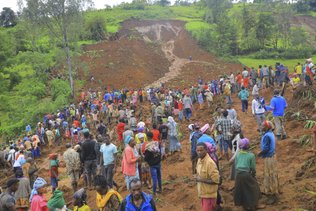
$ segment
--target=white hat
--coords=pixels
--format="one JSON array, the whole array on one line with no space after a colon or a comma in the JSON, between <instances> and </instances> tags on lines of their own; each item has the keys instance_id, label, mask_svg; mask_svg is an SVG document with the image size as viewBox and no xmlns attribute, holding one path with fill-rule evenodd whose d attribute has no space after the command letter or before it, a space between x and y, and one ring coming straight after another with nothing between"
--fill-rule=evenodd
<instances>
[{"instance_id":1,"label":"white hat","mask_svg":"<svg viewBox=\"0 0 316 211\"><path fill-rule=\"evenodd\" d=\"M194 127L194 124L191 124L188 126L189 130L193 131Z\"/></svg>"}]
</instances>

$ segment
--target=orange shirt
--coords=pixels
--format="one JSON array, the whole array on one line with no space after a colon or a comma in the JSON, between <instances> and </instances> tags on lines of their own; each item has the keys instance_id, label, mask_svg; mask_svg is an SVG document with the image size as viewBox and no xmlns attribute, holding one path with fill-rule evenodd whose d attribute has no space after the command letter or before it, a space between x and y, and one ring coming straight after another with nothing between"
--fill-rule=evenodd
<instances>
[{"instance_id":1,"label":"orange shirt","mask_svg":"<svg viewBox=\"0 0 316 211\"><path fill-rule=\"evenodd\" d=\"M154 128L151 132L153 133L153 140L155 141L159 141L159 138L160 134L159 130L155 129Z\"/></svg>"},{"instance_id":2,"label":"orange shirt","mask_svg":"<svg viewBox=\"0 0 316 211\"><path fill-rule=\"evenodd\" d=\"M79 127L80 123L78 120L76 120L72 123L74 124L76 128Z\"/></svg>"},{"instance_id":3,"label":"orange shirt","mask_svg":"<svg viewBox=\"0 0 316 211\"><path fill-rule=\"evenodd\" d=\"M236 76L236 80L238 84L241 84L242 82L242 76L243 75L239 74Z\"/></svg>"},{"instance_id":4,"label":"orange shirt","mask_svg":"<svg viewBox=\"0 0 316 211\"><path fill-rule=\"evenodd\" d=\"M180 111L183 110L183 103L179 101L178 102L178 108Z\"/></svg>"},{"instance_id":5,"label":"orange shirt","mask_svg":"<svg viewBox=\"0 0 316 211\"><path fill-rule=\"evenodd\" d=\"M249 83L249 79L248 78L244 78L243 81L243 86L246 88L248 88Z\"/></svg>"}]
</instances>

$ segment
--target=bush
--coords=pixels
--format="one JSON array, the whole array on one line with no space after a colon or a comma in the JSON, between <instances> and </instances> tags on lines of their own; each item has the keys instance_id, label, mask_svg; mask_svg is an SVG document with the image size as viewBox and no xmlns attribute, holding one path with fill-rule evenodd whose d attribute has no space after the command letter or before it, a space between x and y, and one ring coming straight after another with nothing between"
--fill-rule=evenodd
<instances>
[{"instance_id":1,"label":"bush","mask_svg":"<svg viewBox=\"0 0 316 211\"><path fill-rule=\"evenodd\" d=\"M88 38L96 41L100 41L105 39L106 29L105 24L105 20L103 17L99 16L95 16L87 22L86 29L89 33Z\"/></svg>"},{"instance_id":2,"label":"bush","mask_svg":"<svg viewBox=\"0 0 316 211\"><path fill-rule=\"evenodd\" d=\"M302 58L308 58L312 56L313 50L312 48L306 46L300 49L291 48L286 50L280 54L280 58L281 57L285 59L289 59Z\"/></svg>"},{"instance_id":3,"label":"bush","mask_svg":"<svg viewBox=\"0 0 316 211\"><path fill-rule=\"evenodd\" d=\"M59 96L63 96L67 98L69 98L71 95L71 90L70 86L66 81L59 79L54 79L53 81L52 79L50 86L51 84L51 91L52 99L55 101Z\"/></svg>"},{"instance_id":4,"label":"bush","mask_svg":"<svg viewBox=\"0 0 316 211\"><path fill-rule=\"evenodd\" d=\"M127 10L144 10L146 5L144 2L140 1L134 1L131 3L127 3L123 2L120 6L122 9Z\"/></svg>"},{"instance_id":5,"label":"bush","mask_svg":"<svg viewBox=\"0 0 316 211\"><path fill-rule=\"evenodd\" d=\"M35 96L39 99L45 96L46 94L46 88L44 83L40 82L41 81L37 78L32 78L30 79L24 79L16 86L15 86L14 90L18 92L16 93L21 96Z\"/></svg>"},{"instance_id":6,"label":"bush","mask_svg":"<svg viewBox=\"0 0 316 211\"><path fill-rule=\"evenodd\" d=\"M279 53L275 51L268 51L263 49L251 55L250 58L257 59L266 59L275 58L279 58Z\"/></svg>"}]
</instances>

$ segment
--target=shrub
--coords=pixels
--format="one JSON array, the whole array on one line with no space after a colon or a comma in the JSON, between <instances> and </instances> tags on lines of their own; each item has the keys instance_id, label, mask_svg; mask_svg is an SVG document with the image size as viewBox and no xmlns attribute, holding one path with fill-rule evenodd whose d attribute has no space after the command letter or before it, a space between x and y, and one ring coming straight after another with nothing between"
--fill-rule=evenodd
<instances>
[{"instance_id":1,"label":"shrub","mask_svg":"<svg viewBox=\"0 0 316 211\"><path fill-rule=\"evenodd\" d=\"M17 86L15 86L14 90L18 92L16 93L21 96L35 96L39 99L45 96L46 94L46 89L45 84L41 82L38 78L34 78L28 79L24 78Z\"/></svg>"},{"instance_id":2,"label":"shrub","mask_svg":"<svg viewBox=\"0 0 316 211\"><path fill-rule=\"evenodd\" d=\"M105 22L104 18L100 16L95 16L87 22L87 24L86 28L89 33L89 39L95 40L98 41L104 40L105 38L106 31Z\"/></svg>"},{"instance_id":3,"label":"shrub","mask_svg":"<svg viewBox=\"0 0 316 211\"><path fill-rule=\"evenodd\" d=\"M254 59L266 59L275 58L279 58L279 53L275 51L270 51L263 49L251 55L250 57Z\"/></svg>"},{"instance_id":4,"label":"shrub","mask_svg":"<svg viewBox=\"0 0 316 211\"><path fill-rule=\"evenodd\" d=\"M56 79L52 80L50 85L51 87L51 91L52 99L55 101L59 96L63 96L67 98L69 98L71 95L71 90L70 86L66 81L59 79Z\"/></svg>"},{"instance_id":5,"label":"shrub","mask_svg":"<svg viewBox=\"0 0 316 211\"><path fill-rule=\"evenodd\" d=\"M311 57L312 53L313 53L313 49L307 46L300 49L291 48L286 50L280 54L281 57L287 59L303 58L307 58Z\"/></svg>"}]
</instances>

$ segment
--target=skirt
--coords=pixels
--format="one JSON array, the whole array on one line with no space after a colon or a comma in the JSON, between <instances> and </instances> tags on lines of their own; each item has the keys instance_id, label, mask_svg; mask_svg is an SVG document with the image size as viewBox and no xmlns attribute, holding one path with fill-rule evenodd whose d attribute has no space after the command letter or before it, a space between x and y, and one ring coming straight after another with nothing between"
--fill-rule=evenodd
<instances>
[{"instance_id":1,"label":"skirt","mask_svg":"<svg viewBox=\"0 0 316 211\"><path fill-rule=\"evenodd\" d=\"M29 199L27 198L18 198L20 199L16 199L16 207L19 208L28 208L29 206Z\"/></svg>"},{"instance_id":2,"label":"skirt","mask_svg":"<svg viewBox=\"0 0 316 211\"><path fill-rule=\"evenodd\" d=\"M258 201L260 197L260 189L258 184L256 180L250 173L251 172L242 171L238 171L237 169L236 174L235 184L234 197L234 202L236 206L242 206L246 209L253 209L257 207Z\"/></svg>"},{"instance_id":3,"label":"skirt","mask_svg":"<svg viewBox=\"0 0 316 211\"><path fill-rule=\"evenodd\" d=\"M181 149L181 145L177 137L175 136L169 136L169 152L179 151Z\"/></svg>"},{"instance_id":4,"label":"skirt","mask_svg":"<svg viewBox=\"0 0 316 211\"><path fill-rule=\"evenodd\" d=\"M275 156L274 154L274 156L266 158L264 158L264 175L263 186L263 192L266 194L279 194L280 190L279 189L279 181L277 169L277 162Z\"/></svg>"}]
</instances>

